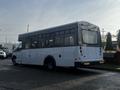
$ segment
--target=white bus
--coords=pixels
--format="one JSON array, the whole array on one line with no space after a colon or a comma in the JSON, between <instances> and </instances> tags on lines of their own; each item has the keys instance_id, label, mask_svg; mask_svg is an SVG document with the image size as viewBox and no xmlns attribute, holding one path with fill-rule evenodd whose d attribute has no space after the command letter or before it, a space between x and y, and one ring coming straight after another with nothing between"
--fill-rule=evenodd
<instances>
[{"instance_id":1,"label":"white bus","mask_svg":"<svg viewBox=\"0 0 120 90\"><path fill-rule=\"evenodd\" d=\"M21 43L19 46L14 52L12 57L12 61L14 65L21 64L41 65L42 65L46 67L46 68L51 69L55 68L56 66L71 67L78 67L87 65L98 64L96 63L100 64L104 62L103 59L103 53L101 43L101 37L99 27L88 22L82 21L78 22L77 22L64 25L46 29L28 33L22 34L19 35L19 40Z\"/></svg>"}]
</instances>

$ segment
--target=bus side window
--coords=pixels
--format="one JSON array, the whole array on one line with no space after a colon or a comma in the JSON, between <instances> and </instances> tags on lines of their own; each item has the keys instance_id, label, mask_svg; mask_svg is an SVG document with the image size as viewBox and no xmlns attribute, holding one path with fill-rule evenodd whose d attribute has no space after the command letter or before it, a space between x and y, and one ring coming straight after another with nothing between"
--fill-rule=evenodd
<instances>
[{"instance_id":1,"label":"bus side window","mask_svg":"<svg viewBox=\"0 0 120 90\"><path fill-rule=\"evenodd\" d=\"M49 47L54 47L55 45L55 32L52 32L49 37Z\"/></svg>"},{"instance_id":2,"label":"bus side window","mask_svg":"<svg viewBox=\"0 0 120 90\"><path fill-rule=\"evenodd\" d=\"M70 41L70 45L74 45L75 44L74 39L74 37L73 36L69 36Z\"/></svg>"},{"instance_id":3,"label":"bus side window","mask_svg":"<svg viewBox=\"0 0 120 90\"><path fill-rule=\"evenodd\" d=\"M37 39L38 41L38 48L41 48L42 46L41 38L41 34L39 34Z\"/></svg>"},{"instance_id":4,"label":"bus side window","mask_svg":"<svg viewBox=\"0 0 120 90\"><path fill-rule=\"evenodd\" d=\"M31 36L30 40L30 44L31 44L30 48L37 48L38 41L37 38L38 35L35 35Z\"/></svg>"},{"instance_id":5,"label":"bus side window","mask_svg":"<svg viewBox=\"0 0 120 90\"><path fill-rule=\"evenodd\" d=\"M26 37L24 41L24 47L25 49L29 49L31 45L30 44L30 38L28 37Z\"/></svg>"},{"instance_id":6,"label":"bus side window","mask_svg":"<svg viewBox=\"0 0 120 90\"><path fill-rule=\"evenodd\" d=\"M33 46L30 48L38 48L38 41L33 41L31 45Z\"/></svg>"},{"instance_id":7,"label":"bus side window","mask_svg":"<svg viewBox=\"0 0 120 90\"><path fill-rule=\"evenodd\" d=\"M74 45L74 39L72 35L69 35L65 37L65 46L69 46Z\"/></svg>"},{"instance_id":8,"label":"bus side window","mask_svg":"<svg viewBox=\"0 0 120 90\"><path fill-rule=\"evenodd\" d=\"M60 37L56 37L55 40L55 46L57 47L61 44L59 43L60 41Z\"/></svg>"},{"instance_id":9,"label":"bus side window","mask_svg":"<svg viewBox=\"0 0 120 90\"><path fill-rule=\"evenodd\" d=\"M54 40L53 39L49 39L49 47L53 47L54 45Z\"/></svg>"},{"instance_id":10,"label":"bus side window","mask_svg":"<svg viewBox=\"0 0 120 90\"><path fill-rule=\"evenodd\" d=\"M40 39L38 43L38 48L41 48L42 47L42 43Z\"/></svg>"},{"instance_id":11,"label":"bus side window","mask_svg":"<svg viewBox=\"0 0 120 90\"><path fill-rule=\"evenodd\" d=\"M75 45L74 37L74 33L71 33L71 30L67 30L65 34L65 46L70 46Z\"/></svg>"},{"instance_id":12,"label":"bus side window","mask_svg":"<svg viewBox=\"0 0 120 90\"><path fill-rule=\"evenodd\" d=\"M55 32L55 47L58 47L59 45L59 32Z\"/></svg>"},{"instance_id":13,"label":"bus side window","mask_svg":"<svg viewBox=\"0 0 120 90\"><path fill-rule=\"evenodd\" d=\"M41 34L41 41L40 39L41 48L45 48L45 35L43 34Z\"/></svg>"},{"instance_id":14,"label":"bus side window","mask_svg":"<svg viewBox=\"0 0 120 90\"><path fill-rule=\"evenodd\" d=\"M27 42L25 44L25 49L29 49L30 48L30 44L31 43Z\"/></svg>"},{"instance_id":15,"label":"bus side window","mask_svg":"<svg viewBox=\"0 0 120 90\"><path fill-rule=\"evenodd\" d=\"M55 36L55 40L54 43L56 47L58 47L62 46L60 47L64 46L64 31L59 31L61 32L56 32Z\"/></svg>"},{"instance_id":16,"label":"bus side window","mask_svg":"<svg viewBox=\"0 0 120 90\"><path fill-rule=\"evenodd\" d=\"M45 46L46 48L49 47L49 40L47 38L45 41Z\"/></svg>"}]
</instances>

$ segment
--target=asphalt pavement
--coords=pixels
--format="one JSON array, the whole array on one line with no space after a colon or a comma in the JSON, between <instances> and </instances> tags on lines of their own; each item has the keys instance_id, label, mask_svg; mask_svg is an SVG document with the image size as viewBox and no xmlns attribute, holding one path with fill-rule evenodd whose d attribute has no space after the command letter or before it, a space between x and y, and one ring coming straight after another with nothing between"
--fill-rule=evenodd
<instances>
[{"instance_id":1,"label":"asphalt pavement","mask_svg":"<svg viewBox=\"0 0 120 90\"><path fill-rule=\"evenodd\" d=\"M6 59L4 60L0 60L0 90L120 90L120 73L108 71L102 70L93 69L89 69L81 68L77 70L74 70L70 68L57 68L56 71L48 71L44 70L41 66L33 66L23 65L13 66L11 61L10 59Z\"/></svg>"}]
</instances>

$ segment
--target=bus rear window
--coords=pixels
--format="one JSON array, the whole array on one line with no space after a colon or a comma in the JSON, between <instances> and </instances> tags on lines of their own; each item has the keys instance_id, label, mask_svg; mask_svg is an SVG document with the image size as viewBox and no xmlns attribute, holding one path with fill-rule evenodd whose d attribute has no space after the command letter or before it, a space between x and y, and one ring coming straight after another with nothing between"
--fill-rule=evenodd
<instances>
[{"instance_id":1,"label":"bus rear window","mask_svg":"<svg viewBox=\"0 0 120 90\"><path fill-rule=\"evenodd\" d=\"M98 44L98 35L97 31L94 31L82 30L83 42L83 43L90 44Z\"/></svg>"}]
</instances>

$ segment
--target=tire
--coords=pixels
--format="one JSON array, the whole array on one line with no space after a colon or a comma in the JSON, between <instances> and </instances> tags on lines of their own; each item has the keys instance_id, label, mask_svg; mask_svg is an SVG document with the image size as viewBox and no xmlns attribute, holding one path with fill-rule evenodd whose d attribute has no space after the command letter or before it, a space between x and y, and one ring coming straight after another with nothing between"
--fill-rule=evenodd
<instances>
[{"instance_id":1,"label":"tire","mask_svg":"<svg viewBox=\"0 0 120 90\"><path fill-rule=\"evenodd\" d=\"M16 62L16 57L14 55L12 58L12 62L14 66L18 65Z\"/></svg>"},{"instance_id":2,"label":"tire","mask_svg":"<svg viewBox=\"0 0 120 90\"><path fill-rule=\"evenodd\" d=\"M53 60L47 59L44 64L44 68L47 70L54 70L56 66L55 61Z\"/></svg>"}]
</instances>

